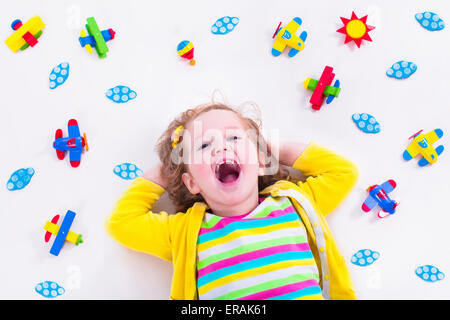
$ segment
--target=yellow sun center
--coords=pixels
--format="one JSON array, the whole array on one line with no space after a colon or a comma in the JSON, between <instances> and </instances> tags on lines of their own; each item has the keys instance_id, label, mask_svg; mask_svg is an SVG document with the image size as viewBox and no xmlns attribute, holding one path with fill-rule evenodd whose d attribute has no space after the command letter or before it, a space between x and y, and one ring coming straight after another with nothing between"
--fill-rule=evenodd
<instances>
[{"instance_id":1,"label":"yellow sun center","mask_svg":"<svg viewBox=\"0 0 450 320\"><path fill-rule=\"evenodd\" d=\"M359 39L359 38L363 37L367 30L365 25L362 21L358 20L352 20L347 24L346 29L346 31L349 36L355 39Z\"/></svg>"}]
</instances>

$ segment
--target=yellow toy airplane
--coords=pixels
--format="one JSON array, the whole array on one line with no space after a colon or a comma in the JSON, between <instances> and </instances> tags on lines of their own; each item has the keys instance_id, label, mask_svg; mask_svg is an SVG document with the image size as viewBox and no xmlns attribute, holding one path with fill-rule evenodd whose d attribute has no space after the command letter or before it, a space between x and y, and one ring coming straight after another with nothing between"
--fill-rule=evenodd
<instances>
[{"instance_id":1,"label":"yellow toy airplane","mask_svg":"<svg viewBox=\"0 0 450 320\"><path fill-rule=\"evenodd\" d=\"M34 47L34 45L38 43L37 39L41 36L42 30L45 26L45 25L39 16L35 16L24 24L18 19L14 20L11 25L12 29L15 31L5 42L10 49L14 52L16 52L20 49L22 51L26 49L30 46Z\"/></svg>"},{"instance_id":2,"label":"yellow toy airplane","mask_svg":"<svg viewBox=\"0 0 450 320\"><path fill-rule=\"evenodd\" d=\"M287 46L291 48L289 52L289 57L294 57L299 51L303 50L305 46L304 43L307 37L307 32L303 31L300 35L300 37L296 36L296 32L302 23L302 21L299 17L295 17L294 19L289 22L287 26L280 29L281 21L279 25L272 38L276 38L275 42L272 48L272 55L276 57L280 55L284 50Z\"/></svg>"},{"instance_id":3,"label":"yellow toy airplane","mask_svg":"<svg viewBox=\"0 0 450 320\"><path fill-rule=\"evenodd\" d=\"M413 138L413 140L409 147L405 150L403 154L403 158L408 161L415 157L420 153L424 157L418 161L418 166L422 167L428 164L432 164L436 162L439 156L444 150L443 144L435 148L434 149L432 145L443 136L443 131L440 129L436 129L425 134L421 134L422 130L413 135L409 139Z\"/></svg>"}]
</instances>

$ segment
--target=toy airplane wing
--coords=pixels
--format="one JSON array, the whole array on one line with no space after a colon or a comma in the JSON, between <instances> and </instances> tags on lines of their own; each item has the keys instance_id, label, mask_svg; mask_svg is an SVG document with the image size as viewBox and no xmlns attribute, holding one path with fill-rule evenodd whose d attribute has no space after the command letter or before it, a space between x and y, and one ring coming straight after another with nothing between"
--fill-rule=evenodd
<instances>
[{"instance_id":1,"label":"toy airplane wing","mask_svg":"<svg viewBox=\"0 0 450 320\"><path fill-rule=\"evenodd\" d=\"M310 99L310 103L313 105L313 109L319 110L322 104L325 97L323 93L326 87L330 85L335 75L332 71L333 71L333 67L326 66L316 86Z\"/></svg>"},{"instance_id":2,"label":"toy airplane wing","mask_svg":"<svg viewBox=\"0 0 450 320\"><path fill-rule=\"evenodd\" d=\"M44 230L47 231L45 235L45 242L49 242L51 236L53 235L57 236L60 230L60 226L59 226L55 224L57 223L52 221L53 222L47 221L44 227ZM81 234L77 234L71 231L69 231L65 240L74 244L77 245L83 242Z\"/></svg>"},{"instance_id":3,"label":"toy airplane wing","mask_svg":"<svg viewBox=\"0 0 450 320\"><path fill-rule=\"evenodd\" d=\"M405 150L403 154L403 158L408 161L412 159L419 154L420 150L420 147L415 143L411 143L409 147Z\"/></svg>"},{"instance_id":4,"label":"toy airplane wing","mask_svg":"<svg viewBox=\"0 0 450 320\"><path fill-rule=\"evenodd\" d=\"M76 120L74 119L70 119L68 123L68 128L69 138L76 138L81 136L78 124Z\"/></svg>"},{"instance_id":5,"label":"toy airplane wing","mask_svg":"<svg viewBox=\"0 0 450 320\"><path fill-rule=\"evenodd\" d=\"M302 20L298 17L295 18L289 22L285 28L285 29L290 31L292 34L296 34L295 33L301 25L302 24Z\"/></svg>"},{"instance_id":6,"label":"toy airplane wing","mask_svg":"<svg viewBox=\"0 0 450 320\"><path fill-rule=\"evenodd\" d=\"M73 212L69 210L66 214L57 234L53 244L49 252L57 257L67 237L67 233L68 233L72 224L76 214Z\"/></svg>"},{"instance_id":7,"label":"toy airplane wing","mask_svg":"<svg viewBox=\"0 0 450 320\"><path fill-rule=\"evenodd\" d=\"M428 141L430 145L431 145L441 138L443 135L443 131L440 129L436 129L432 131L431 131L426 134L425 135L426 140Z\"/></svg>"},{"instance_id":8,"label":"toy airplane wing","mask_svg":"<svg viewBox=\"0 0 450 320\"><path fill-rule=\"evenodd\" d=\"M365 212L368 212L372 210L378 203L371 195L369 195L364 202L362 206L362 210Z\"/></svg>"},{"instance_id":9,"label":"toy airplane wing","mask_svg":"<svg viewBox=\"0 0 450 320\"><path fill-rule=\"evenodd\" d=\"M70 162L72 167L78 167L80 163L81 159L81 150L72 150L68 151L70 152L69 156L70 158Z\"/></svg>"},{"instance_id":10,"label":"toy airplane wing","mask_svg":"<svg viewBox=\"0 0 450 320\"><path fill-rule=\"evenodd\" d=\"M329 87L329 86L325 88L324 93L324 94L328 96L326 103L329 104L333 101L335 97L337 97L340 91L340 81L338 80L336 80L334 85L333 87ZM335 88L334 92L327 93L326 91L331 91L332 89L330 88Z\"/></svg>"},{"instance_id":11,"label":"toy airplane wing","mask_svg":"<svg viewBox=\"0 0 450 320\"><path fill-rule=\"evenodd\" d=\"M55 225L58 221L60 216L59 215L55 215L51 221L52 222L48 221L47 222L44 227L44 231L45 229L47 231L45 235L45 242L48 242L50 239L52 234L57 234L59 230L59 226Z\"/></svg>"},{"instance_id":12,"label":"toy airplane wing","mask_svg":"<svg viewBox=\"0 0 450 320\"><path fill-rule=\"evenodd\" d=\"M70 119L68 125L69 138L77 138L81 136L80 133L79 127L77 121L74 119ZM71 166L74 167L78 167L80 163L81 157L81 150L75 149L69 150L70 154L69 154Z\"/></svg>"},{"instance_id":13,"label":"toy airplane wing","mask_svg":"<svg viewBox=\"0 0 450 320\"><path fill-rule=\"evenodd\" d=\"M280 41L275 41L275 42L272 48L272 53L274 56L278 56L282 53L286 46L287 45Z\"/></svg>"},{"instance_id":14,"label":"toy airplane wing","mask_svg":"<svg viewBox=\"0 0 450 320\"><path fill-rule=\"evenodd\" d=\"M56 141L61 138L63 137L63 133L61 129L58 129L55 134L55 141L53 145L55 149L57 156L59 160L63 160L65 157L65 153L63 150L59 150L55 148L57 148L55 145Z\"/></svg>"},{"instance_id":15,"label":"toy airplane wing","mask_svg":"<svg viewBox=\"0 0 450 320\"><path fill-rule=\"evenodd\" d=\"M389 180L385 182L380 186L387 194L393 191L396 187L396 182L393 180Z\"/></svg>"}]
</instances>

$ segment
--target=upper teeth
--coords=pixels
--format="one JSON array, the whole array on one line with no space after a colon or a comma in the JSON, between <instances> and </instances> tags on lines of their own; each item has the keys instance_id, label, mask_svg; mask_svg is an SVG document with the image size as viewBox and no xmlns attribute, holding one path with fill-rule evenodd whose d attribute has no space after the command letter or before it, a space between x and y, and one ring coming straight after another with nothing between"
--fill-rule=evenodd
<instances>
[{"instance_id":1,"label":"upper teeth","mask_svg":"<svg viewBox=\"0 0 450 320\"><path fill-rule=\"evenodd\" d=\"M217 174L220 166L221 165L223 164L227 164L231 165L235 164L239 165L238 162L233 160L228 159L226 160L222 160L222 161L217 163L215 167L215 171Z\"/></svg>"},{"instance_id":2,"label":"upper teeth","mask_svg":"<svg viewBox=\"0 0 450 320\"><path fill-rule=\"evenodd\" d=\"M217 166L221 165L222 164L233 164L238 162L231 160L226 159L228 160L226 160L222 161L217 164Z\"/></svg>"}]
</instances>

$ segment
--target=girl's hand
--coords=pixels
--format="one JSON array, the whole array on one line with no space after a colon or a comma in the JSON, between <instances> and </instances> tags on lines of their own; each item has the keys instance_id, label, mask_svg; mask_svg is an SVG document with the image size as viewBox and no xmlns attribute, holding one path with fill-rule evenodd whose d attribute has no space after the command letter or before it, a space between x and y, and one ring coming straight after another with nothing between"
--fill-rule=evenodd
<instances>
[{"instance_id":1,"label":"girl's hand","mask_svg":"<svg viewBox=\"0 0 450 320\"><path fill-rule=\"evenodd\" d=\"M308 144L301 143L295 142L285 142L275 143L267 142L268 148L273 156L278 158L280 164L291 167L297 159L303 152L307 148Z\"/></svg>"},{"instance_id":2,"label":"girl's hand","mask_svg":"<svg viewBox=\"0 0 450 320\"><path fill-rule=\"evenodd\" d=\"M168 183L167 179L163 176L162 176L161 172L162 164L160 163L155 166L143 174L142 177L157 184L161 186L162 188L167 189Z\"/></svg>"}]
</instances>

